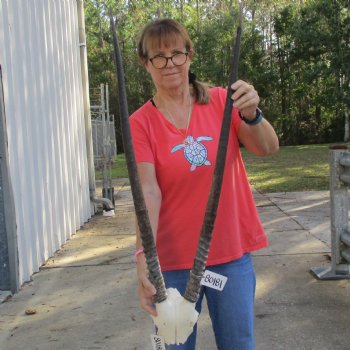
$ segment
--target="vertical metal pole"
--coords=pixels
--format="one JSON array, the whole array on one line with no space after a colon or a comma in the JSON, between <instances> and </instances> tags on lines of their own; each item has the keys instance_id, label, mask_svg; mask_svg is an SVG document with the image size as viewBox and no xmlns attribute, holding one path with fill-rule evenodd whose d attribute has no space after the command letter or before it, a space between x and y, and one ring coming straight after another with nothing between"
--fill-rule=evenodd
<instances>
[{"instance_id":1,"label":"vertical metal pole","mask_svg":"<svg viewBox=\"0 0 350 350\"><path fill-rule=\"evenodd\" d=\"M108 84L101 84L101 114L103 126L103 186L102 193L103 197L110 199L114 205L115 201L114 200L114 188L112 187L111 174L111 165L110 142L110 131L109 112L108 89Z\"/></svg>"},{"instance_id":2,"label":"vertical metal pole","mask_svg":"<svg viewBox=\"0 0 350 350\"><path fill-rule=\"evenodd\" d=\"M110 191L114 192L114 190L112 190L112 148L111 135L111 131L112 125L110 120L109 105L109 89L108 84L105 84L106 107L107 125L107 134L108 154L108 186L111 190Z\"/></svg>"},{"instance_id":3,"label":"vertical metal pole","mask_svg":"<svg viewBox=\"0 0 350 350\"><path fill-rule=\"evenodd\" d=\"M82 86L84 109L85 132L88 169L89 186L91 205L91 213L93 214L96 208L92 203L102 203L109 210L114 209L113 203L107 198L103 198L101 199L96 196L95 171L94 162L93 145L91 120L90 101L89 91L88 70L87 57L84 12L83 0L76 0L77 4L78 25L79 33L80 58L82 79Z\"/></svg>"},{"instance_id":4,"label":"vertical metal pole","mask_svg":"<svg viewBox=\"0 0 350 350\"><path fill-rule=\"evenodd\" d=\"M335 149L337 150L330 149L330 192L331 214L331 233L332 255L332 269L336 272L337 266L341 263L340 246L340 238L344 230L348 225L348 190L346 185L339 179L342 172L342 168L339 161L346 150Z\"/></svg>"},{"instance_id":5,"label":"vertical metal pole","mask_svg":"<svg viewBox=\"0 0 350 350\"><path fill-rule=\"evenodd\" d=\"M83 0L76 0L77 4L78 25L79 33L80 57L82 80L82 87L84 110L85 131L87 156L90 199L93 200L95 199L96 186L95 181L95 172L94 161L93 148L92 131L91 118L90 105L89 90L88 71L87 56L86 43ZM93 205L91 208L92 214L95 209Z\"/></svg>"},{"instance_id":6,"label":"vertical metal pole","mask_svg":"<svg viewBox=\"0 0 350 350\"><path fill-rule=\"evenodd\" d=\"M103 163L103 189L107 189L108 188L107 169L107 153L106 134L107 136L106 127L107 129L106 123L107 125L106 116L105 103L104 98L105 100L104 88L104 84L100 84L100 109L102 124L102 137L103 157L102 155Z\"/></svg>"},{"instance_id":7,"label":"vertical metal pole","mask_svg":"<svg viewBox=\"0 0 350 350\"><path fill-rule=\"evenodd\" d=\"M348 185L343 181L345 177L349 179L349 166L342 166L341 164L346 156L350 156L345 146L335 146L330 149L329 161L330 169L330 179L329 184L330 188L331 240L331 267L316 267L311 269L311 273L315 275L315 277L322 280L350 279L350 265L343 262L342 253L342 237L347 231L349 226L348 209L349 211L348 189ZM350 164L350 159L346 162Z\"/></svg>"}]
</instances>

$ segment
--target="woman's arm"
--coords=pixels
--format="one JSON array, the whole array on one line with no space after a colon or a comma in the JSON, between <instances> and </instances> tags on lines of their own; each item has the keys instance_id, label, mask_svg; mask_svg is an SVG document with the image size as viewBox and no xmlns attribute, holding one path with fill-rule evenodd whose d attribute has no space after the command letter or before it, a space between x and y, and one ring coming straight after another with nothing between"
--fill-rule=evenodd
<instances>
[{"instance_id":1,"label":"woman's arm","mask_svg":"<svg viewBox=\"0 0 350 350\"><path fill-rule=\"evenodd\" d=\"M269 122L264 118L259 124L253 125L248 125L243 121L241 124L238 136L240 141L244 146L248 150L252 153L258 156L265 156L270 155L278 151L279 147L279 144L277 136L273 128Z\"/></svg>"},{"instance_id":2,"label":"woman's arm","mask_svg":"<svg viewBox=\"0 0 350 350\"><path fill-rule=\"evenodd\" d=\"M252 153L259 156L266 156L275 153L279 148L279 143L278 138L271 124L264 118L260 122L254 125L250 125L243 121L241 124L238 136L241 143ZM257 108L260 99L256 91L252 85L250 85L243 81L239 80L232 85L234 92L231 97L234 101L234 107L238 108L241 114L248 120L255 120Z\"/></svg>"},{"instance_id":3,"label":"woman's arm","mask_svg":"<svg viewBox=\"0 0 350 350\"><path fill-rule=\"evenodd\" d=\"M158 224L158 220L161 201L161 192L156 177L154 165L151 163L138 163L138 172L144 197L155 241ZM148 278L148 271L146 261L144 254L139 254L136 258L136 262L138 278L138 293L141 306L145 311L152 315L156 316L157 314L153 304L153 297L156 293L155 287L151 283ZM136 250L142 247L139 229L137 224L136 231Z\"/></svg>"}]
</instances>

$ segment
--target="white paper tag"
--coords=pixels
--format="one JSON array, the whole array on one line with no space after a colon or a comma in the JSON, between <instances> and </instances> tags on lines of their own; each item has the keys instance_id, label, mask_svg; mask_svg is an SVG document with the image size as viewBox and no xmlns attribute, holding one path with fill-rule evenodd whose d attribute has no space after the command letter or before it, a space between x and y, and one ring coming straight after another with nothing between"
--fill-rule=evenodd
<instances>
[{"instance_id":1,"label":"white paper tag","mask_svg":"<svg viewBox=\"0 0 350 350\"><path fill-rule=\"evenodd\" d=\"M151 334L151 341L153 349L154 350L165 350L165 345L163 337L156 335Z\"/></svg>"},{"instance_id":2,"label":"white paper tag","mask_svg":"<svg viewBox=\"0 0 350 350\"><path fill-rule=\"evenodd\" d=\"M201 285L203 285L217 290L222 291L227 281L227 277L213 272L208 270L205 270L204 274L201 281Z\"/></svg>"}]
</instances>

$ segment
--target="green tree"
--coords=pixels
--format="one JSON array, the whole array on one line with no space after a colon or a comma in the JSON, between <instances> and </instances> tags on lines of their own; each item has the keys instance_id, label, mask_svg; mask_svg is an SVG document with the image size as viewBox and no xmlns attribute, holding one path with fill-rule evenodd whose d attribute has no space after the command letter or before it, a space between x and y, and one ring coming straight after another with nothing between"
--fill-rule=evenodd
<instances>
[{"instance_id":1,"label":"green tree","mask_svg":"<svg viewBox=\"0 0 350 350\"><path fill-rule=\"evenodd\" d=\"M278 132L282 144L297 144L341 141L344 136L349 137L349 120L350 98L349 94L350 58L350 10L349 0L327 0L289 1L245 0L244 5L243 34L242 38L239 77L253 84L259 93L263 110ZM119 0L85 0L85 10L90 83L91 88L98 87L100 83L108 83L110 87L111 110L119 124L118 102L108 10L110 8L116 17L118 34L120 40L125 68L125 74L130 114L154 94L152 82L137 58L137 44L138 36L144 25L157 18L170 17L178 20L186 26L194 43L195 53L192 69L199 79L217 85L226 86L231 62L232 46L238 19L238 2L231 0L176 0L171 2L163 0L156 1L136 0L123 1ZM118 150L123 150L117 124Z\"/></svg>"}]
</instances>

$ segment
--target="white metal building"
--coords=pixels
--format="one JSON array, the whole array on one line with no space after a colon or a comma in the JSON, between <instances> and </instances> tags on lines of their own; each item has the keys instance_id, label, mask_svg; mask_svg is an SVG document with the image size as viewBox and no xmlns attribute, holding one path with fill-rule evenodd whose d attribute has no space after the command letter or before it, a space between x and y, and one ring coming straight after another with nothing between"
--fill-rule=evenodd
<instances>
[{"instance_id":1,"label":"white metal building","mask_svg":"<svg viewBox=\"0 0 350 350\"><path fill-rule=\"evenodd\" d=\"M0 290L6 288L17 291L43 263L87 221L93 213L90 197L94 195L94 178L89 121L88 88L84 26L83 21L82 0L37 0L33 1L13 0L0 0L0 165Z\"/></svg>"}]
</instances>

